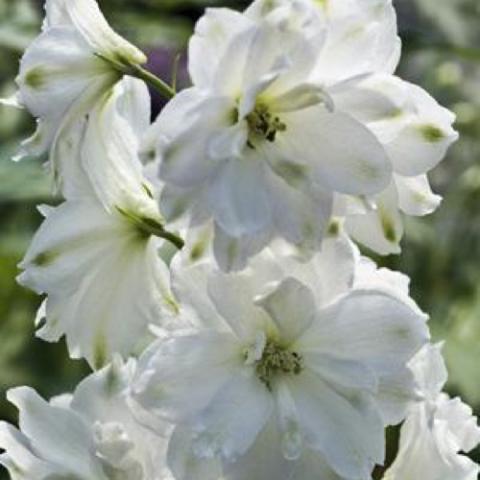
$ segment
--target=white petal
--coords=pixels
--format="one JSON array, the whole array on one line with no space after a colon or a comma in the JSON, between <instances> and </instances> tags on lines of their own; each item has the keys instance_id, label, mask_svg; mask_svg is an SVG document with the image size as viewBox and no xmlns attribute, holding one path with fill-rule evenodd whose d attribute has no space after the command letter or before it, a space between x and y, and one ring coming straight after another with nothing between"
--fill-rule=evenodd
<instances>
[{"instance_id":1,"label":"white petal","mask_svg":"<svg viewBox=\"0 0 480 480\"><path fill-rule=\"evenodd\" d=\"M19 280L34 290L48 294L47 309L47 322L37 334L48 341L56 341L61 333L66 334L71 356L84 356L95 366L101 366L115 352L128 354L144 347L151 338L147 325L161 322L161 313L176 310L169 290L168 269L158 256L156 239L142 237L136 227L119 215L110 216L97 204L85 201L65 203L50 213L37 234L21 266L25 269Z\"/></svg>"},{"instance_id":2,"label":"white petal","mask_svg":"<svg viewBox=\"0 0 480 480\"><path fill-rule=\"evenodd\" d=\"M37 127L34 134L20 143L20 147L13 158L14 161L18 161L29 156L40 156L47 152L51 145L55 137L58 126L58 119L48 121L44 119L37 119Z\"/></svg>"},{"instance_id":3,"label":"white petal","mask_svg":"<svg viewBox=\"0 0 480 480\"><path fill-rule=\"evenodd\" d=\"M285 29L272 27L261 23L253 39L246 59L243 80L247 86L253 86L260 78L277 71L278 77L265 91L265 95L271 98L276 98L302 83L308 78L314 66L317 51L323 40L323 32L310 39L299 32L289 31Z\"/></svg>"},{"instance_id":4,"label":"white petal","mask_svg":"<svg viewBox=\"0 0 480 480\"><path fill-rule=\"evenodd\" d=\"M184 422L198 414L210 404L215 396L231 379L242 365L242 349L233 335L208 331L194 335L178 335L169 339L159 341L144 369L134 389L136 399L142 407L161 418L176 421ZM194 392L191 386L195 386Z\"/></svg>"},{"instance_id":5,"label":"white petal","mask_svg":"<svg viewBox=\"0 0 480 480\"><path fill-rule=\"evenodd\" d=\"M287 461L282 454L280 442L280 436L277 425L273 416L263 429L258 435L255 442L249 450L242 456L235 461L224 466L224 476L226 480L255 480L291 478L291 473L296 463Z\"/></svg>"},{"instance_id":6,"label":"white petal","mask_svg":"<svg viewBox=\"0 0 480 480\"><path fill-rule=\"evenodd\" d=\"M374 2L353 0L345 2L322 2L319 8L324 9L329 23L327 42L321 52L315 71L316 77L326 81L343 79L366 73L386 71L391 74L395 69L399 60L400 46L400 41L397 35L396 15L391 1L383 0Z\"/></svg>"},{"instance_id":7,"label":"white petal","mask_svg":"<svg viewBox=\"0 0 480 480\"><path fill-rule=\"evenodd\" d=\"M397 425L405 419L408 409L414 402L418 400L418 395L415 386L414 377L411 370L407 367L401 369L394 375L390 375L379 379L378 391L376 397L377 404L381 411L382 416L385 425Z\"/></svg>"},{"instance_id":8,"label":"white petal","mask_svg":"<svg viewBox=\"0 0 480 480\"><path fill-rule=\"evenodd\" d=\"M325 456L318 452L311 450L306 450L298 463L295 466L294 472L290 478L293 480L297 480L321 478L323 480L344 480L332 470L326 461Z\"/></svg>"},{"instance_id":9,"label":"white petal","mask_svg":"<svg viewBox=\"0 0 480 480\"><path fill-rule=\"evenodd\" d=\"M145 83L134 78L126 76L122 80L120 89L124 91L118 101L118 106L120 114L125 118L133 130L137 139L140 139L151 125L151 100L148 88Z\"/></svg>"},{"instance_id":10,"label":"white petal","mask_svg":"<svg viewBox=\"0 0 480 480\"><path fill-rule=\"evenodd\" d=\"M247 267L249 259L266 247L272 238L272 230L268 229L251 235L246 235L239 237L232 237L215 224L214 249L215 257L221 270L225 272L241 271Z\"/></svg>"},{"instance_id":11,"label":"white petal","mask_svg":"<svg viewBox=\"0 0 480 480\"><path fill-rule=\"evenodd\" d=\"M422 407L417 407L408 418L401 429L400 449L395 461L385 475L385 480L401 480L423 478L429 478L447 480L475 480L480 470L478 466L465 456L459 455L448 447L446 440L448 435L446 422L439 422L434 424L432 432L425 412Z\"/></svg>"},{"instance_id":12,"label":"white petal","mask_svg":"<svg viewBox=\"0 0 480 480\"><path fill-rule=\"evenodd\" d=\"M208 280L208 293L217 310L234 333L241 339L250 341L255 339L256 333L260 330L264 330L270 321L264 310L254 304L254 299L259 292L255 290L255 282L250 281L255 274L253 270L237 274L224 274L219 272L211 275Z\"/></svg>"},{"instance_id":13,"label":"white petal","mask_svg":"<svg viewBox=\"0 0 480 480\"><path fill-rule=\"evenodd\" d=\"M208 8L204 16L200 18L195 27L195 32L190 41L189 46L189 72L194 85L201 88L210 88L214 74L229 42L237 33L251 26L251 22L243 15L230 9L224 8Z\"/></svg>"},{"instance_id":14,"label":"white petal","mask_svg":"<svg viewBox=\"0 0 480 480\"><path fill-rule=\"evenodd\" d=\"M267 172L260 160L252 157L233 159L220 167L215 179L210 187L210 204L214 214L214 218L219 227L232 237L240 237L244 235L252 235L269 228L272 220L272 214L269 196L265 189L265 176Z\"/></svg>"},{"instance_id":15,"label":"white petal","mask_svg":"<svg viewBox=\"0 0 480 480\"><path fill-rule=\"evenodd\" d=\"M141 110L143 106L134 104L137 97L140 102L147 100L143 95L135 97L135 92L140 90L146 93L146 86L139 80L125 78L114 87L113 91L99 101L96 107L90 112L88 125L85 134L81 155L82 164L93 186L98 197L108 211L114 211L117 207L129 211L134 211L147 218L152 218L161 221L155 201L149 193L147 182L142 173L142 165L137 154L139 141L130 122L137 119L131 117L133 110ZM131 102L130 109L130 118L126 118L121 113L122 109L129 100ZM148 123L147 119L143 119L143 123Z\"/></svg>"},{"instance_id":16,"label":"white petal","mask_svg":"<svg viewBox=\"0 0 480 480\"><path fill-rule=\"evenodd\" d=\"M291 277L282 281L278 287L272 292L267 295L256 300L257 305L261 306L270 316L275 323L279 330L280 338L288 344L294 341L309 327L314 319L316 312L316 308L314 296L308 288L298 281Z\"/></svg>"},{"instance_id":17,"label":"white petal","mask_svg":"<svg viewBox=\"0 0 480 480\"><path fill-rule=\"evenodd\" d=\"M433 345L427 344L419 351L411 361L410 366L415 376L415 380L419 388L423 395L430 399L436 399L443 389L448 379L448 374L445 362L442 355L443 343Z\"/></svg>"},{"instance_id":18,"label":"white petal","mask_svg":"<svg viewBox=\"0 0 480 480\"><path fill-rule=\"evenodd\" d=\"M306 252L317 251L324 239L326 227L331 215L332 196L329 191L308 184L308 179L303 177L304 172L294 164L278 162L275 166L276 173L282 176L268 174L269 192L273 212L275 228L278 235Z\"/></svg>"},{"instance_id":19,"label":"white petal","mask_svg":"<svg viewBox=\"0 0 480 480\"><path fill-rule=\"evenodd\" d=\"M51 406L37 395L31 388L22 387L9 391L7 398L19 408L20 416L19 421L21 431L32 441L32 446L38 454L49 461L62 466L69 471L82 478L105 478L100 463L93 457L92 452L93 447L91 430L85 421L73 411Z\"/></svg>"},{"instance_id":20,"label":"white petal","mask_svg":"<svg viewBox=\"0 0 480 480\"><path fill-rule=\"evenodd\" d=\"M444 157L449 147L459 136L452 127L455 117L451 112L441 106L423 89L393 76L385 75L374 75L335 85L330 91L337 108L352 115L370 128L384 145L396 173L406 176L417 176L423 174L438 164Z\"/></svg>"},{"instance_id":21,"label":"white petal","mask_svg":"<svg viewBox=\"0 0 480 480\"><path fill-rule=\"evenodd\" d=\"M376 463L382 463L384 458L384 431L383 422L376 407L370 398L358 393L350 397L338 394L326 383L317 376L305 371L297 377L289 379L288 384L296 404L299 420L306 438L306 442L309 447L322 453L332 468L341 476L348 478L368 478Z\"/></svg>"},{"instance_id":22,"label":"white petal","mask_svg":"<svg viewBox=\"0 0 480 480\"><path fill-rule=\"evenodd\" d=\"M21 61L20 72L16 80L20 89L22 102L34 116L41 117L47 116L58 119L85 90L91 81L102 76L111 76L113 84L116 76L105 62L93 55L89 47L77 33L66 27L56 27L46 31L35 40L26 51Z\"/></svg>"},{"instance_id":23,"label":"white petal","mask_svg":"<svg viewBox=\"0 0 480 480\"><path fill-rule=\"evenodd\" d=\"M334 105L330 96L326 90L318 85L305 83L297 86L280 96L274 99L274 110L277 112L292 112L320 104L324 104L329 110L333 110Z\"/></svg>"},{"instance_id":24,"label":"white petal","mask_svg":"<svg viewBox=\"0 0 480 480\"><path fill-rule=\"evenodd\" d=\"M388 153L393 163L395 172L407 176L421 175L436 166L444 157L449 148L458 138L458 134L452 127L454 117L452 113L442 107L426 92L420 88L413 85L408 85L410 95L417 113L411 120L386 147Z\"/></svg>"},{"instance_id":25,"label":"white petal","mask_svg":"<svg viewBox=\"0 0 480 480\"><path fill-rule=\"evenodd\" d=\"M427 340L429 336L425 323L426 317L408 304L384 292L363 290L353 292L321 311L318 319L297 343L296 347L299 351L325 353L343 358L355 360L366 364L380 376L394 373L405 365Z\"/></svg>"},{"instance_id":26,"label":"white petal","mask_svg":"<svg viewBox=\"0 0 480 480\"><path fill-rule=\"evenodd\" d=\"M240 122L228 128L222 129L219 133L214 133L210 139L208 146L208 156L213 159L219 160L223 159L240 158L248 139L248 129L245 122Z\"/></svg>"},{"instance_id":27,"label":"white petal","mask_svg":"<svg viewBox=\"0 0 480 480\"><path fill-rule=\"evenodd\" d=\"M397 189L399 208L408 215L421 216L429 214L435 211L441 203L442 199L439 195L435 195L431 189L426 175L422 175L417 177L403 177L395 174L394 181Z\"/></svg>"},{"instance_id":28,"label":"white petal","mask_svg":"<svg viewBox=\"0 0 480 480\"><path fill-rule=\"evenodd\" d=\"M178 255L173 258L170 268L172 273L172 289L179 301L181 312L181 316L187 319L191 326L198 327L207 327L221 330L226 327L224 321L218 313L208 294L207 283L212 267L209 257L205 261L189 265L181 255ZM192 256L190 254L187 261L193 261ZM205 248L201 246L198 248Z\"/></svg>"},{"instance_id":29,"label":"white petal","mask_svg":"<svg viewBox=\"0 0 480 480\"><path fill-rule=\"evenodd\" d=\"M195 420L194 428L198 433L193 446L196 455L202 458L208 458L213 454L217 454L226 461L232 461L247 452L269 419L272 411L272 401L270 393L256 377L247 375L242 372L233 377L217 394L205 410Z\"/></svg>"},{"instance_id":30,"label":"white petal","mask_svg":"<svg viewBox=\"0 0 480 480\"><path fill-rule=\"evenodd\" d=\"M306 170L308 176L325 188L342 193L359 194L377 193L386 187L390 180L391 170L384 149L368 129L348 115L340 113L330 113L318 106L285 115L281 118L287 126L287 130L278 136L270 148L269 157L274 169L277 162L284 159L293 164L298 164Z\"/></svg>"},{"instance_id":31,"label":"white petal","mask_svg":"<svg viewBox=\"0 0 480 480\"><path fill-rule=\"evenodd\" d=\"M179 187L189 188L198 186L208 178L218 166L218 162L209 158L209 147L212 134L221 132L222 129L226 129L232 124L231 119L233 108L232 100L225 97L219 97L205 98L201 92L192 89L182 92L169 103L169 108L162 112L157 122L156 131L165 137L159 151L161 158L160 175L162 179ZM169 135L171 128L163 129L163 125L167 124L171 121L182 126L175 133L173 138ZM178 113L175 107L176 103L180 104ZM186 102L187 98L190 106Z\"/></svg>"},{"instance_id":32,"label":"white petal","mask_svg":"<svg viewBox=\"0 0 480 480\"><path fill-rule=\"evenodd\" d=\"M65 6L65 0L46 0L45 5L45 12L46 14L43 25L42 30L45 30L52 27L62 25L67 26L71 26L72 24L70 17Z\"/></svg>"},{"instance_id":33,"label":"white petal","mask_svg":"<svg viewBox=\"0 0 480 480\"><path fill-rule=\"evenodd\" d=\"M379 254L384 255L395 253L400 253L400 242L403 236L404 231L403 222L401 215L398 209L398 195L393 184L382 193L374 197L376 206L376 209L366 214L352 215L347 217L345 223L345 227L348 233L356 240Z\"/></svg>"},{"instance_id":34,"label":"white petal","mask_svg":"<svg viewBox=\"0 0 480 480\"><path fill-rule=\"evenodd\" d=\"M128 42L112 30L105 19L98 6L96 0L69 0L65 2L65 7L75 27L95 51L115 60L121 59L123 61L134 63L146 63L146 56L137 48Z\"/></svg>"},{"instance_id":35,"label":"white petal","mask_svg":"<svg viewBox=\"0 0 480 480\"><path fill-rule=\"evenodd\" d=\"M310 369L332 385L336 385L340 388L352 389L353 390L357 389L372 393L376 393L378 388L378 382L374 372L368 366L356 361L340 358L333 355L318 353L308 353L303 355L305 363Z\"/></svg>"},{"instance_id":36,"label":"white petal","mask_svg":"<svg viewBox=\"0 0 480 480\"><path fill-rule=\"evenodd\" d=\"M480 444L480 429L477 417L473 416L473 411L471 407L462 402L460 398L450 399L446 394L442 394L437 404L437 408L436 415L438 419L445 421L448 425L450 435L454 438L458 446L458 450L465 452L470 452Z\"/></svg>"},{"instance_id":37,"label":"white petal","mask_svg":"<svg viewBox=\"0 0 480 480\"><path fill-rule=\"evenodd\" d=\"M57 475L61 477L69 474L62 465L58 465L40 458L34 453L28 438L15 428L7 423L0 422L0 446L5 452L0 455L0 465L4 466L9 472L12 479L21 479L25 478L30 479L42 479L51 478ZM18 478L19 473L23 476Z\"/></svg>"},{"instance_id":38,"label":"white petal","mask_svg":"<svg viewBox=\"0 0 480 480\"><path fill-rule=\"evenodd\" d=\"M169 442L167 457L168 466L177 480L216 480L221 477L221 470L220 461L209 459L200 459L195 456L192 450L193 432L185 428L177 427L174 431Z\"/></svg>"}]
</instances>

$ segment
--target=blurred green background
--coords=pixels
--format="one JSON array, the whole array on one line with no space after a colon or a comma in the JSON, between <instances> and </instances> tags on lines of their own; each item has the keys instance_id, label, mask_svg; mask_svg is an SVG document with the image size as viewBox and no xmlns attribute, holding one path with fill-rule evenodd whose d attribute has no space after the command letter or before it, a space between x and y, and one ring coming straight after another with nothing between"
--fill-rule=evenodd
<instances>
[{"instance_id":1,"label":"blurred green background","mask_svg":"<svg viewBox=\"0 0 480 480\"><path fill-rule=\"evenodd\" d=\"M404 43L404 54L399 73L403 78L423 86L445 105L457 113L461 139L451 151L448 158L430 175L434 189L445 197L442 207L428 218L408 220L402 256L377 259L380 263L407 273L412 279L412 294L424 310L432 315L431 325L435 338L447 340L445 349L450 373L449 392L460 395L480 412L480 27L480 0L396 0L401 33ZM33 131L34 123L25 112L0 106L0 418L15 422L16 412L5 400L5 391L12 386L30 384L48 397L71 389L88 371L83 362L69 360L63 343L52 345L34 339L33 319L40 299L16 284L17 266L41 220L35 206L41 203L54 201L39 158L13 163L10 159L20 140ZM184 50L195 21L205 6L226 5L241 9L248 1L171 0L99 0L100 5L113 26L129 39L144 49L150 56L150 68L165 78L169 77L174 56ZM7 97L15 91L14 80L22 52L38 32L42 16L42 2L33 0L0 0L0 97ZM160 108L160 99L154 98L156 109ZM473 455L480 461L480 451Z\"/></svg>"}]
</instances>

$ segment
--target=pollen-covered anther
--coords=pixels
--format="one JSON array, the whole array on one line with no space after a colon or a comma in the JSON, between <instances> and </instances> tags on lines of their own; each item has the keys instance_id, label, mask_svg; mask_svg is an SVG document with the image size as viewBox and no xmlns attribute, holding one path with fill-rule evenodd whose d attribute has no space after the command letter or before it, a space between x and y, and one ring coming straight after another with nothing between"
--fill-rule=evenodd
<instances>
[{"instance_id":1,"label":"pollen-covered anther","mask_svg":"<svg viewBox=\"0 0 480 480\"><path fill-rule=\"evenodd\" d=\"M287 128L286 124L282 122L278 116L273 116L268 107L263 104L257 104L254 110L246 118L249 129L249 146L253 148L256 140L266 140L270 142L274 142L278 132L285 132Z\"/></svg>"},{"instance_id":2,"label":"pollen-covered anther","mask_svg":"<svg viewBox=\"0 0 480 480\"><path fill-rule=\"evenodd\" d=\"M303 357L299 354L284 347L270 340L268 340L263 351L261 359L255 363L256 373L258 378L270 389L271 389L273 379L280 374L288 374L299 375L303 370L304 366Z\"/></svg>"}]
</instances>

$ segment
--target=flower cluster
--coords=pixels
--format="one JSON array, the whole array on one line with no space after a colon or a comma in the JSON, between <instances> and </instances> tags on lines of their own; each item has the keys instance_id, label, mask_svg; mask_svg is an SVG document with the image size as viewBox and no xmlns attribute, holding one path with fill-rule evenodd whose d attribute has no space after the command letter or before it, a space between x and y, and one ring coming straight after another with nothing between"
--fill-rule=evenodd
<instances>
[{"instance_id":1,"label":"flower cluster","mask_svg":"<svg viewBox=\"0 0 480 480\"><path fill-rule=\"evenodd\" d=\"M376 466L385 464L385 427L403 423L398 457L385 474L385 480L475 480L480 468L464 455L480 442L480 431L469 407L441 392L447 377L439 346L431 345L427 317L410 296L407 276L381 268L360 253L357 242L381 254L398 253L403 232L402 215L425 215L437 209L441 199L430 190L427 175L457 138L453 115L422 89L394 76L401 49L392 0L257 0L243 13L224 8L208 9L198 23L188 46L191 87L179 92L141 67L146 57L111 29L94 0L47 0L43 32L24 53L17 82L19 90L12 103L27 109L39 121L36 133L22 144L19 156L48 152L48 167L63 204L39 207L45 218L20 266L19 282L46 297L37 315L38 337L51 342L65 336L71 358L85 358L94 371L72 393L46 401L27 386L11 390L7 397L19 410L19 429L0 422L0 461L17 480L269 480L368 480ZM148 82L171 100L152 125Z\"/></svg>"}]
</instances>

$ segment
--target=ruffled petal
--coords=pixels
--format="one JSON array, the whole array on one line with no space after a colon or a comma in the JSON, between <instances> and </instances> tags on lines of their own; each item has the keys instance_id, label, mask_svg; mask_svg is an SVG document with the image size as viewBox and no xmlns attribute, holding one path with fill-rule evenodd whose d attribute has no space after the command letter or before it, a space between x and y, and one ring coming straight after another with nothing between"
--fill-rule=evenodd
<instances>
[{"instance_id":1,"label":"ruffled petal","mask_svg":"<svg viewBox=\"0 0 480 480\"><path fill-rule=\"evenodd\" d=\"M21 283L37 291L48 295L46 324L36 333L47 341L57 341L62 334L66 335L70 353L74 358L85 357L93 366L100 367L116 352L127 355L142 349L151 338L148 328L149 323L157 324L177 310L169 289L169 275L167 267L159 257L157 252L158 244L156 239L148 238L120 214L108 215L96 202L66 202L51 212L37 233L21 265L25 272L18 278Z\"/></svg>"},{"instance_id":2,"label":"ruffled petal","mask_svg":"<svg viewBox=\"0 0 480 480\"><path fill-rule=\"evenodd\" d=\"M219 62L225 52L226 47L237 33L250 27L252 23L242 14L226 8L209 8L204 15L197 23L195 27L195 32L190 40L189 47L189 73L195 86L201 88L208 88L210 87Z\"/></svg>"},{"instance_id":3,"label":"ruffled petal","mask_svg":"<svg viewBox=\"0 0 480 480\"><path fill-rule=\"evenodd\" d=\"M408 304L384 292L372 290L353 291L323 310L319 315L318 319L296 344L295 348L303 353L314 352L329 354L340 358L356 360L363 363L373 370L378 377L394 374L405 365L426 342L429 337L425 316Z\"/></svg>"},{"instance_id":4,"label":"ruffled petal","mask_svg":"<svg viewBox=\"0 0 480 480\"><path fill-rule=\"evenodd\" d=\"M393 183L390 187L380 194L374 197L375 209L372 210L365 214L347 216L345 223L346 230L355 240L381 255L396 254L401 252L400 243L404 233L403 220L398 209L398 194Z\"/></svg>"}]
</instances>

